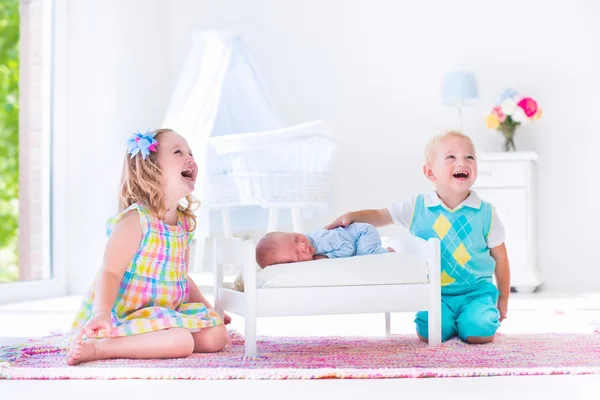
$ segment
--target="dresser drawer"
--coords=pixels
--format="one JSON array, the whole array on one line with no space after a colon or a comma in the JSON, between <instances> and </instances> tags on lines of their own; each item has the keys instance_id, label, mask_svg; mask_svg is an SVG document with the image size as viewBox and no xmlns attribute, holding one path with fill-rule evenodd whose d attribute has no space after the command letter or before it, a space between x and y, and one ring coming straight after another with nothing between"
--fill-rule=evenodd
<instances>
[{"instance_id":1,"label":"dresser drawer","mask_svg":"<svg viewBox=\"0 0 600 400\"><path fill-rule=\"evenodd\" d=\"M515 187L527 185L529 174L530 163L526 161L478 161L478 177L473 187L475 189L478 187Z\"/></svg>"}]
</instances>

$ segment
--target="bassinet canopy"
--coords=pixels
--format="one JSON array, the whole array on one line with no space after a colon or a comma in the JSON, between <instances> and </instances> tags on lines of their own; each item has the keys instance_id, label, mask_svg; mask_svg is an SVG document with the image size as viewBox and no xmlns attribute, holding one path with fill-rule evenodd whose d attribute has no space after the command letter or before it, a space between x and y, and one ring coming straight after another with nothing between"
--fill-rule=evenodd
<instances>
[{"instance_id":1,"label":"bassinet canopy","mask_svg":"<svg viewBox=\"0 0 600 400\"><path fill-rule=\"evenodd\" d=\"M332 169L335 149L332 131L326 122L316 121L285 127L277 113L259 73L245 47L242 36L226 32L198 31L192 35L192 46L174 89L163 124L183 134L196 154L205 156L197 157L201 169L197 183L197 195L202 201L204 210L217 209L227 213L231 207L260 206L270 209L269 230L275 229L278 208L290 208L299 219L298 209L329 204ZM231 235L231 228L225 226L226 235ZM297 220L294 229L299 230L301 222Z\"/></svg>"}]
</instances>

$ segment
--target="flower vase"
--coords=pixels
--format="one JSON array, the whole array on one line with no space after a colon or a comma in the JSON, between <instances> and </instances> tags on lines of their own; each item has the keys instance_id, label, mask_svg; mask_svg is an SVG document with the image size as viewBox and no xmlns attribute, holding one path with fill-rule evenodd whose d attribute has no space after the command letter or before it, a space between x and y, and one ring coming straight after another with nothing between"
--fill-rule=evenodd
<instances>
[{"instance_id":1,"label":"flower vase","mask_svg":"<svg viewBox=\"0 0 600 400\"><path fill-rule=\"evenodd\" d=\"M516 131L517 125L501 125L498 129L504 137L504 142L503 149L505 152L516 151L514 140L514 136Z\"/></svg>"}]
</instances>

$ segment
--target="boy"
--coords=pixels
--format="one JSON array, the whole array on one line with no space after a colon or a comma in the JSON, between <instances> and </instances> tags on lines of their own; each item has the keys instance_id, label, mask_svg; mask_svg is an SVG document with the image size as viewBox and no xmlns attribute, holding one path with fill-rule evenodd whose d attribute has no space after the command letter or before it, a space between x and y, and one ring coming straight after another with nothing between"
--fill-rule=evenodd
<instances>
[{"instance_id":1,"label":"boy","mask_svg":"<svg viewBox=\"0 0 600 400\"><path fill-rule=\"evenodd\" d=\"M436 191L423 195L418 195L409 200L394 204L387 209L355 211L345 214L326 227L331 229L357 222L367 222L378 228L395 223L405 227L414 235L424 239L439 238L441 242L442 320L442 340L445 341L455 336L468 343L479 344L491 342L500 324L506 317L510 286L510 271L504 239L504 229L492 205L483 201L470 189L477 177L477 166L475 150L472 141L460 132L452 131L432 139L426 148L423 171L427 179L433 183ZM416 316L417 334L423 341L427 341L428 329L428 312L419 312ZM492 276L495 272L498 288L493 285Z\"/></svg>"}]
</instances>

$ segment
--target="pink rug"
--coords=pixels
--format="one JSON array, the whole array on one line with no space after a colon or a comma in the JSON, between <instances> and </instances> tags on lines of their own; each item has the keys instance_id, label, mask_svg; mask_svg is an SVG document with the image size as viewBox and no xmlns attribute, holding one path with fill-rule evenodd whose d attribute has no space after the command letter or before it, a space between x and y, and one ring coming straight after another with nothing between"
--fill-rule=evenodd
<instances>
[{"instance_id":1,"label":"pink rug","mask_svg":"<svg viewBox=\"0 0 600 400\"><path fill-rule=\"evenodd\" d=\"M465 344L455 339L431 349L411 335L399 335L388 338L312 337L263 337L258 345L261 356L254 359L245 359L243 337L235 332L230 332L230 342L223 352L214 354L195 354L185 359L157 360L111 360L91 362L74 367L67 366L65 360L65 336L57 335L23 345L11 347L0 347L0 378L9 379L120 379L135 378L158 379L307 379L330 378L402 378L569 374L600 374L600 334L537 334L499 335L492 344L474 346Z\"/></svg>"}]
</instances>

